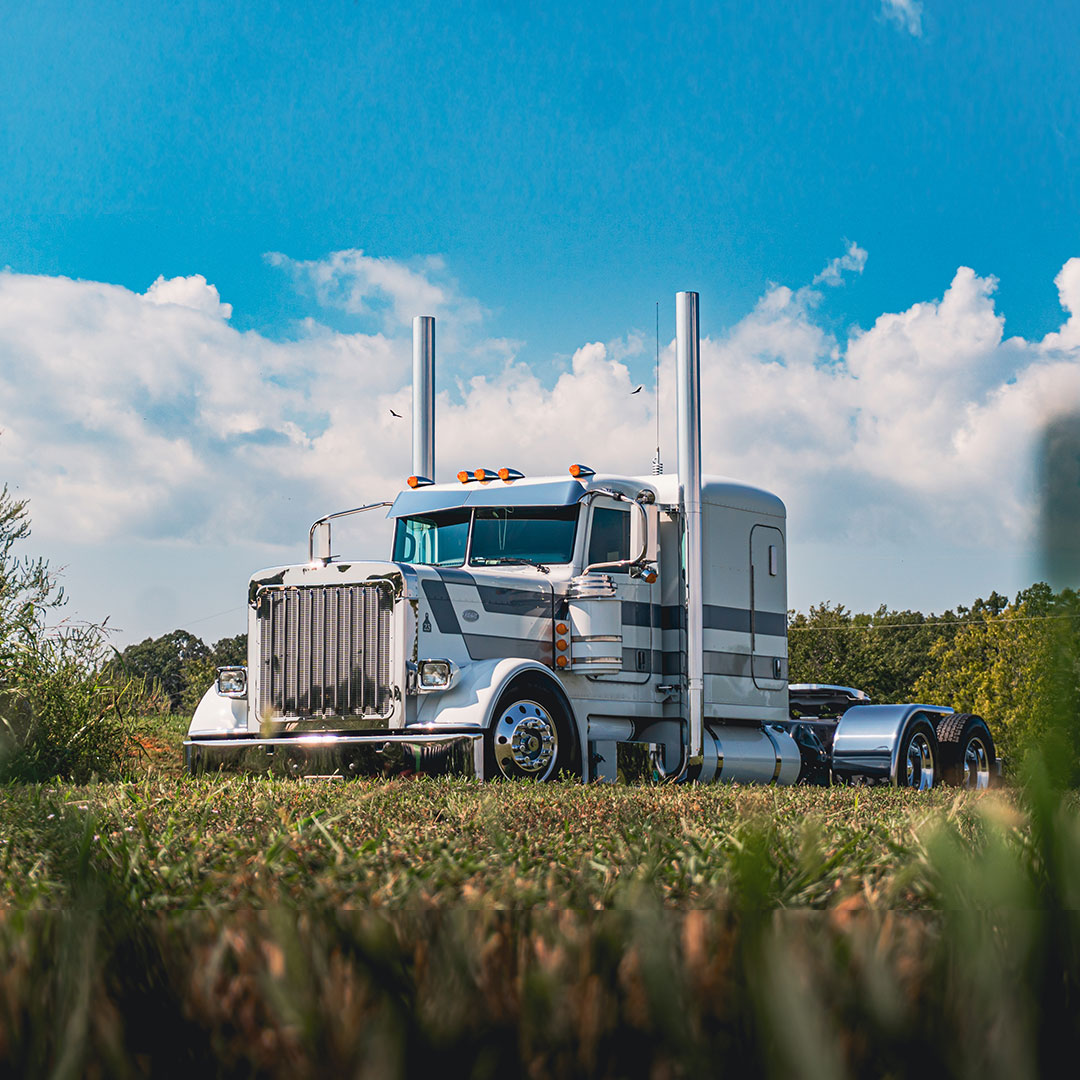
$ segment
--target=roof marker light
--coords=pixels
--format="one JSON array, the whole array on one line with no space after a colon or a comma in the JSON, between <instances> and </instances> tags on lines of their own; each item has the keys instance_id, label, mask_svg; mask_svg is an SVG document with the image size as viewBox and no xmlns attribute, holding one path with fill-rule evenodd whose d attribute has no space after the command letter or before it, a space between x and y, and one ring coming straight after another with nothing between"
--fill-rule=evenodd
<instances>
[{"instance_id":1,"label":"roof marker light","mask_svg":"<svg viewBox=\"0 0 1080 1080\"><path fill-rule=\"evenodd\" d=\"M498 478L498 474L485 468L477 468L473 475L475 480L485 483Z\"/></svg>"},{"instance_id":2,"label":"roof marker light","mask_svg":"<svg viewBox=\"0 0 1080 1080\"><path fill-rule=\"evenodd\" d=\"M498 475L501 480L505 482L511 482L514 480L523 478L524 474L522 472L506 467L498 469Z\"/></svg>"},{"instance_id":3,"label":"roof marker light","mask_svg":"<svg viewBox=\"0 0 1080 1080\"><path fill-rule=\"evenodd\" d=\"M409 477L407 481L409 487L414 489L419 487L433 485L434 481L431 479L426 477L414 475Z\"/></svg>"},{"instance_id":4,"label":"roof marker light","mask_svg":"<svg viewBox=\"0 0 1080 1080\"><path fill-rule=\"evenodd\" d=\"M572 464L569 468L570 475L576 478L586 478L595 475L595 470L585 465L579 464Z\"/></svg>"},{"instance_id":5,"label":"roof marker light","mask_svg":"<svg viewBox=\"0 0 1080 1080\"><path fill-rule=\"evenodd\" d=\"M472 473L466 470L462 470L457 473L457 478L462 484L466 484L472 481L474 478Z\"/></svg>"}]
</instances>

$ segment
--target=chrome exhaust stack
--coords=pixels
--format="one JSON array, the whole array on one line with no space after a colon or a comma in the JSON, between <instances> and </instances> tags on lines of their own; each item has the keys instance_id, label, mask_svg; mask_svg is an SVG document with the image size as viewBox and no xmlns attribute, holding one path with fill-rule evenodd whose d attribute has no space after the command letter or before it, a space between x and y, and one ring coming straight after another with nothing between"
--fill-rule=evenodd
<instances>
[{"instance_id":1,"label":"chrome exhaust stack","mask_svg":"<svg viewBox=\"0 0 1080 1080\"><path fill-rule=\"evenodd\" d=\"M678 456L677 465L680 509L685 537L686 564L685 568L687 625L687 678L689 738L686 766L702 765L704 752L703 609L703 572L701 482L700 379L699 298L697 292L678 292L676 298L676 340Z\"/></svg>"},{"instance_id":2,"label":"chrome exhaust stack","mask_svg":"<svg viewBox=\"0 0 1080 1080\"><path fill-rule=\"evenodd\" d=\"M435 318L431 316L415 316L413 322L413 351L412 470L414 475L435 481Z\"/></svg>"}]
</instances>

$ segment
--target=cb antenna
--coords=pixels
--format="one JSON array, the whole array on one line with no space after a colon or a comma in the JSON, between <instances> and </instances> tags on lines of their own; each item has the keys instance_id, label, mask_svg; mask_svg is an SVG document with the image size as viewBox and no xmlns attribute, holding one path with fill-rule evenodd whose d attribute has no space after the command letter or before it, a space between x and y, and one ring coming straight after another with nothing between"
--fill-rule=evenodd
<instances>
[{"instance_id":1,"label":"cb antenna","mask_svg":"<svg viewBox=\"0 0 1080 1080\"><path fill-rule=\"evenodd\" d=\"M656 452L652 464L653 475L661 475L663 471L660 448L660 361L659 338L659 301L656 301L656 352L655 375L655 391L656 403L655 407L656 423Z\"/></svg>"}]
</instances>

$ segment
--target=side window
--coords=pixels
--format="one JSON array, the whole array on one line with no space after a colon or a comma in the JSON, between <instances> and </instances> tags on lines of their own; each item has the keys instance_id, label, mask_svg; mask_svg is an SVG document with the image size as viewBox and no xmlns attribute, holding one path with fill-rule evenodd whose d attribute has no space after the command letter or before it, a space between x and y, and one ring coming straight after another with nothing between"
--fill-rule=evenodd
<instances>
[{"instance_id":1,"label":"side window","mask_svg":"<svg viewBox=\"0 0 1080 1080\"><path fill-rule=\"evenodd\" d=\"M630 558L630 511L617 508L595 507L593 513L587 561L587 565L624 560ZM629 568L615 568L607 572L627 573Z\"/></svg>"},{"instance_id":2,"label":"side window","mask_svg":"<svg viewBox=\"0 0 1080 1080\"><path fill-rule=\"evenodd\" d=\"M455 509L426 517L401 518L397 520L393 561L442 566L463 566L469 531L470 510Z\"/></svg>"}]
</instances>

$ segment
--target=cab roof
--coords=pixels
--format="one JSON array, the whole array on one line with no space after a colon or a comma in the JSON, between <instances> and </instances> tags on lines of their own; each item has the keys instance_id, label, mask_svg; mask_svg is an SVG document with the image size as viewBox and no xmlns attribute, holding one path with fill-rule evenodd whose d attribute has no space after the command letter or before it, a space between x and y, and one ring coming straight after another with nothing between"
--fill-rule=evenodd
<instances>
[{"instance_id":1,"label":"cab roof","mask_svg":"<svg viewBox=\"0 0 1080 1080\"><path fill-rule=\"evenodd\" d=\"M577 504L588 491L609 489L632 498L644 489L650 491L659 505L674 506L678 504L678 477L674 474L635 476L597 474L584 479L565 477L525 477L518 480L439 484L403 489L396 498L386 516L396 518L460 507L495 506L567 506ZM702 498L704 503L727 506L782 518L786 516L784 504L778 497L764 490L725 477L707 476L703 478Z\"/></svg>"}]
</instances>

